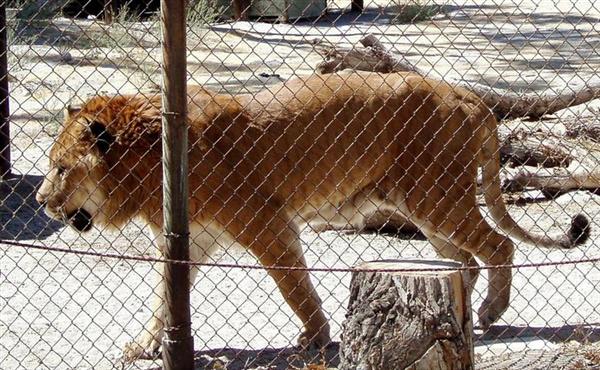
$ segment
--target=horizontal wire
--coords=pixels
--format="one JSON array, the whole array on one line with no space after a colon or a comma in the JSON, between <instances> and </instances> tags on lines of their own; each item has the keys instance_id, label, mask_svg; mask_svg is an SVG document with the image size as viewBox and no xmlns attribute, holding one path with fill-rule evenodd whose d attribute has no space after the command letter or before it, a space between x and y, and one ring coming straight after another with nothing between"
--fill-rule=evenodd
<instances>
[{"instance_id":1,"label":"horizontal wire","mask_svg":"<svg viewBox=\"0 0 600 370\"><path fill-rule=\"evenodd\" d=\"M0 239L0 246L5 245L21 247L27 249L41 250L71 254L134 261L140 261L158 263L166 263L195 266L213 267L235 269L268 270L282 270L297 271L320 272L432 272L455 271L484 270L509 268L513 269L568 265L573 264L596 263L600 262L600 257L575 260L552 262L495 265L475 266L445 267L419 268L362 268L356 267L334 268L307 267L287 266L270 266L243 264L199 262L168 259L144 256L139 256L91 251L86 251L32 244Z\"/></svg>"}]
</instances>

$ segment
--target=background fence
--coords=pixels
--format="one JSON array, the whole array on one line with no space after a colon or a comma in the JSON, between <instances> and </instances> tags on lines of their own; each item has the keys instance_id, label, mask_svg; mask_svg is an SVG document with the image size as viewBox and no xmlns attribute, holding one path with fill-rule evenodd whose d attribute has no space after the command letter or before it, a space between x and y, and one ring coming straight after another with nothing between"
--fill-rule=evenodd
<instances>
[{"instance_id":1,"label":"background fence","mask_svg":"<svg viewBox=\"0 0 600 370\"><path fill-rule=\"evenodd\" d=\"M491 94L539 97L590 90L589 102L538 119L516 118L502 120L500 130L506 195L510 213L523 227L540 232L565 230L570 216L584 212L592 222L591 238L584 246L568 251L548 251L517 243L515 264L587 260L600 257L598 238L600 203L598 196L599 102L597 93L600 82L600 8L593 1L448 2L366 2L362 4L339 1L254 2L246 13L226 1L189 1L187 17L188 83L221 92L249 95L292 78L313 74L323 60L323 50L357 47L363 37L371 33L389 53L434 78L494 88ZM65 105L77 105L94 95L137 94L152 97L160 92L161 39L156 2L6 1L10 103L10 137L12 172L1 183L0 314L0 368L118 368L123 347L140 333L150 316L161 264L18 247L15 243L142 257L155 256L155 239L147 226L137 219L118 231L100 226L83 235L47 217L34 196L49 168L50 149L60 133ZM502 366L518 368L597 366L600 334L600 271L597 262L515 269L510 307L489 331L476 330L475 347L481 366L501 366L497 356L504 355ZM264 271L216 266L200 268L191 296L192 325L197 368L298 368L323 361L334 368L339 360L335 343L326 352L305 354L295 347L300 323L281 296L274 282ZM348 230L301 229L301 240L309 268L329 269L350 267L361 261L383 258L435 257L436 253L423 236L409 229L397 230L398 219L370 214L365 223ZM331 325L332 340L337 343L347 304L349 272L316 271L310 274ZM257 259L226 242L207 262L238 265L255 265ZM483 273L471 298L477 308L485 295L487 280ZM563 180L548 187L535 176L522 176L525 171ZM160 360L140 360L126 366L134 368L155 368ZM249 17L244 21L232 21L234 15Z\"/></svg>"}]
</instances>

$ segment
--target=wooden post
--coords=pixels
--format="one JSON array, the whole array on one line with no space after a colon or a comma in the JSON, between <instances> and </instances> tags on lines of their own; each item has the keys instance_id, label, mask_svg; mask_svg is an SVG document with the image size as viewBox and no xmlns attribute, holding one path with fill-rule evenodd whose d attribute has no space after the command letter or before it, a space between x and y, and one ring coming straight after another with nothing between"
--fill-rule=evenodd
<instances>
[{"instance_id":1,"label":"wooden post","mask_svg":"<svg viewBox=\"0 0 600 370\"><path fill-rule=\"evenodd\" d=\"M163 165L164 233L166 242L164 257L169 259L189 261L188 188L188 129L186 121L187 100L186 93L186 23L185 10L186 0L161 0L161 12L163 43L162 47L163 61ZM164 369L171 370L194 369L193 340L191 335L189 265L165 263L164 268L165 290L165 325L162 343L163 349L162 356Z\"/></svg>"},{"instance_id":2,"label":"wooden post","mask_svg":"<svg viewBox=\"0 0 600 370\"><path fill-rule=\"evenodd\" d=\"M401 369L422 370L431 369L446 370L473 369L472 325L470 299L462 282L469 278L458 270L439 272L354 272L351 281L349 306L343 326L342 341L340 348L340 370L374 370ZM356 267L362 269L411 269L456 268L461 264L448 260L369 261Z\"/></svg>"},{"instance_id":3,"label":"wooden post","mask_svg":"<svg viewBox=\"0 0 600 370\"><path fill-rule=\"evenodd\" d=\"M10 132L10 119L9 96L8 65L8 57L9 47L7 41L7 27L8 25L6 17L6 1L2 1L0 5L0 94L0 177L5 178L9 178L11 174Z\"/></svg>"},{"instance_id":4,"label":"wooden post","mask_svg":"<svg viewBox=\"0 0 600 370\"><path fill-rule=\"evenodd\" d=\"M232 0L235 20L238 21L243 21L248 20L248 14L250 10L251 2L251 0Z\"/></svg>"},{"instance_id":5,"label":"wooden post","mask_svg":"<svg viewBox=\"0 0 600 370\"><path fill-rule=\"evenodd\" d=\"M104 22L108 24L112 24L119 11L120 11L122 6L121 2L123 1L119 0L105 0L104 2L103 17Z\"/></svg>"},{"instance_id":6,"label":"wooden post","mask_svg":"<svg viewBox=\"0 0 600 370\"><path fill-rule=\"evenodd\" d=\"M351 11L355 11L362 12L364 8L364 0L351 0Z\"/></svg>"}]
</instances>

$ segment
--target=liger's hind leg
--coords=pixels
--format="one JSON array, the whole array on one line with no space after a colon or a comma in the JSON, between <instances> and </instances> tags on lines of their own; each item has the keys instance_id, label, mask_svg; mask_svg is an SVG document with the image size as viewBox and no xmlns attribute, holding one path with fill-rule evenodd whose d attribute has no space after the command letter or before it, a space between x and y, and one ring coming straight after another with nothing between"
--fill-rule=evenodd
<instances>
[{"instance_id":1,"label":"liger's hind leg","mask_svg":"<svg viewBox=\"0 0 600 370\"><path fill-rule=\"evenodd\" d=\"M429 228L435 230L436 237L447 240L462 250L479 258L487 265L494 266L512 264L514 250L514 246L511 240L495 231L483 218L477 207L472 207L469 211L462 214L455 212L449 214L449 220L461 220L457 222L447 221L440 225ZM487 295L478 311L479 321L480 326L485 329L498 320L509 306L512 273L510 268L493 268L488 270L488 278L489 282Z\"/></svg>"},{"instance_id":2,"label":"liger's hind leg","mask_svg":"<svg viewBox=\"0 0 600 370\"><path fill-rule=\"evenodd\" d=\"M428 188L423 188L421 196L414 195L415 199L423 199L420 203L408 206L404 213L430 240L435 245L440 249L440 253L446 254L452 259L453 248L446 245L447 243L462 251L458 258L469 265L475 266L474 255L487 265L495 266L508 264L512 263L514 248L513 243L506 237L497 233L485 220L480 212L475 193L475 183L466 171L463 177L453 178L440 177L434 185ZM488 271L488 290L487 295L478 311L480 325L485 329L499 319L509 304L512 276L510 268L493 268ZM476 278L473 273L472 281Z\"/></svg>"},{"instance_id":3,"label":"liger's hind leg","mask_svg":"<svg viewBox=\"0 0 600 370\"><path fill-rule=\"evenodd\" d=\"M431 242L435 249L437 254L441 257L451 259L459 262L463 264L463 266L472 267L467 273L469 280L465 282L470 297L473 292L479 276L479 265L474 256L470 252L460 249L453 244L432 234L428 239Z\"/></svg>"}]
</instances>

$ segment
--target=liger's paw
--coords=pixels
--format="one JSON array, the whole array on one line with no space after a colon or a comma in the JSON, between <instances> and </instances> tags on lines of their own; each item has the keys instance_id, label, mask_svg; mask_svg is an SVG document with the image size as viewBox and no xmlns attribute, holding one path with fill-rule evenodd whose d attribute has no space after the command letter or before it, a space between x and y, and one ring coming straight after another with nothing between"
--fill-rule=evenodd
<instances>
[{"instance_id":1,"label":"liger's paw","mask_svg":"<svg viewBox=\"0 0 600 370\"><path fill-rule=\"evenodd\" d=\"M508 308L508 304L503 304L501 301L497 300L490 302L487 298L481 305L478 311L478 315L479 323L480 327L484 330L488 330L490 326L494 323L499 320L502 315L506 310Z\"/></svg>"},{"instance_id":2,"label":"liger's paw","mask_svg":"<svg viewBox=\"0 0 600 370\"><path fill-rule=\"evenodd\" d=\"M121 360L126 363L130 363L140 359L154 359L158 358L159 354L160 343L155 339L149 335L144 337L139 340L127 343L124 347L122 355Z\"/></svg>"},{"instance_id":3,"label":"liger's paw","mask_svg":"<svg viewBox=\"0 0 600 370\"><path fill-rule=\"evenodd\" d=\"M329 325L323 325L320 329L316 331L312 330L306 330L302 332L298 340L298 346L305 350L319 349L327 347L331 341L329 332L330 331Z\"/></svg>"}]
</instances>

